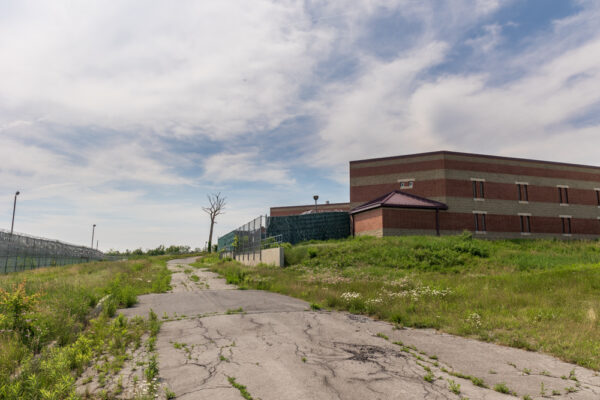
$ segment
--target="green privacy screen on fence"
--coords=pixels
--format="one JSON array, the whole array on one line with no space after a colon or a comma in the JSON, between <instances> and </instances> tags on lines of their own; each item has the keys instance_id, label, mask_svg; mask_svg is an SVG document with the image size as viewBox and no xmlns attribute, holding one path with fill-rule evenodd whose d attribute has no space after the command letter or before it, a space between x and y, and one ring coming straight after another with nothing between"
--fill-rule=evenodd
<instances>
[{"instance_id":1,"label":"green privacy screen on fence","mask_svg":"<svg viewBox=\"0 0 600 400\"><path fill-rule=\"evenodd\" d=\"M218 238L218 249L221 250L225 249L226 250L230 250L233 245L235 239L236 233L236 231L232 231Z\"/></svg>"},{"instance_id":2,"label":"green privacy screen on fence","mask_svg":"<svg viewBox=\"0 0 600 400\"><path fill-rule=\"evenodd\" d=\"M322 240L344 238L350 236L350 221L348 212L324 212L319 213L300 215L272 217L268 218L267 235L268 237L281 235L281 242L287 242L294 244L304 241L311 240Z\"/></svg>"},{"instance_id":3,"label":"green privacy screen on fence","mask_svg":"<svg viewBox=\"0 0 600 400\"><path fill-rule=\"evenodd\" d=\"M348 212L324 212L311 214L269 217L259 217L241 227L222 236L218 240L218 250L234 250L236 236L238 236L237 251L247 250L250 246L245 243L250 241L260 247L261 242L268 238L277 238L277 242L287 242L293 244L310 240L321 240L345 238L350 235L350 220Z\"/></svg>"}]
</instances>

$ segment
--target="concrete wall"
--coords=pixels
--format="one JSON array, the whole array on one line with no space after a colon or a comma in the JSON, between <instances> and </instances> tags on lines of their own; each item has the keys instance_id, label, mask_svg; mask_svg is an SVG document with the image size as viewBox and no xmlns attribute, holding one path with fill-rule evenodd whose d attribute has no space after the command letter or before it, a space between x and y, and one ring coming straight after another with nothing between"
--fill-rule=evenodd
<instances>
[{"instance_id":1,"label":"concrete wall","mask_svg":"<svg viewBox=\"0 0 600 400\"><path fill-rule=\"evenodd\" d=\"M284 266L284 248L271 248L261 250L260 255L258 252L254 253L242 254L235 256L235 260L245 265L252 266L257 265L261 263L280 267ZM233 257L232 253L222 253L226 257Z\"/></svg>"}]
</instances>

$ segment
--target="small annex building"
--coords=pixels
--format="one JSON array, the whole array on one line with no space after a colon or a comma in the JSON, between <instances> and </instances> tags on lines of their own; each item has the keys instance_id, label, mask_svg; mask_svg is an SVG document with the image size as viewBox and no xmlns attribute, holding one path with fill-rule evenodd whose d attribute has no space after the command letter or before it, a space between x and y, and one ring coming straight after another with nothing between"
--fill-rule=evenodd
<instances>
[{"instance_id":1,"label":"small annex building","mask_svg":"<svg viewBox=\"0 0 600 400\"><path fill-rule=\"evenodd\" d=\"M440 235L440 222L439 211L449 209L444 203L431 200L418 196L396 190L355 208L350 211L351 220L354 231L364 235L383 236L398 235L403 233L402 229L411 229L422 234L431 234L432 229L438 235Z\"/></svg>"}]
</instances>

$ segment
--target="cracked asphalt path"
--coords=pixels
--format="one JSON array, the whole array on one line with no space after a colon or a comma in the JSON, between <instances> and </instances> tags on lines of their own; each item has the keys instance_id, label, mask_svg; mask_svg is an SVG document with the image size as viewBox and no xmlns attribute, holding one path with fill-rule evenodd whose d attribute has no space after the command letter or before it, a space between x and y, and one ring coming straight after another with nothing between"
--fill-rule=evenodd
<instances>
[{"instance_id":1,"label":"cracked asphalt path","mask_svg":"<svg viewBox=\"0 0 600 400\"><path fill-rule=\"evenodd\" d=\"M352 314L311 310L306 302L269 292L237 290L211 271L189 267L195 259L172 260L167 265L174 273L172 279L173 293L140 296L138 306L121 311L127 316L146 315L151 307L158 315L167 317L158 336L157 344L161 382L181 399L243 399L240 390L231 384L230 377L243 386L253 398L265 400L336 399L508 399L514 396L493 391L494 386L502 383L517 396L529 395L531 399L541 399L545 396L560 399L600 399L600 377L593 371L562 362L549 356L439 333L432 330L395 329L391 324ZM468 376L482 378L488 388L476 386ZM449 380L461 386L452 390ZM189 278L193 275L199 276L197 282Z\"/></svg>"}]
</instances>

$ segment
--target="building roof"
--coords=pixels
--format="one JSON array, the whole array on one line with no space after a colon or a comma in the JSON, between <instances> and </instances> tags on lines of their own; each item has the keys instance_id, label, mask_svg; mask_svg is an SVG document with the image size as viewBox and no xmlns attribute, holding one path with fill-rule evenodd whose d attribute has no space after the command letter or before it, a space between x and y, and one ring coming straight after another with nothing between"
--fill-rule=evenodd
<instances>
[{"instance_id":1,"label":"building roof","mask_svg":"<svg viewBox=\"0 0 600 400\"><path fill-rule=\"evenodd\" d=\"M600 169L600 166L589 165L574 163L542 160L536 159L521 158L492 155L471 153L451 151L443 150L437 151L401 155L396 156L382 157L368 159L354 160L348 163L352 165L377 161L383 161L417 157L434 156L440 155L441 156L449 155L469 157L478 157L499 160L504 160L522 162L526 162L552 165L578 167L581 168Z\"/></svg>"},{"instance_id":2,"label":"building roof","mask_svg":"<svg viewBox=\"0 0 600 400\"><path fill-rule=\"evenodd\" d=\"M354 214L380 207L402 208L425 209L432 209L445 210L449 208L446 204L408 193L402 191L396 190L370 201L355 208L350 211L350 214Z\"/></svg>"}]
</instances>

